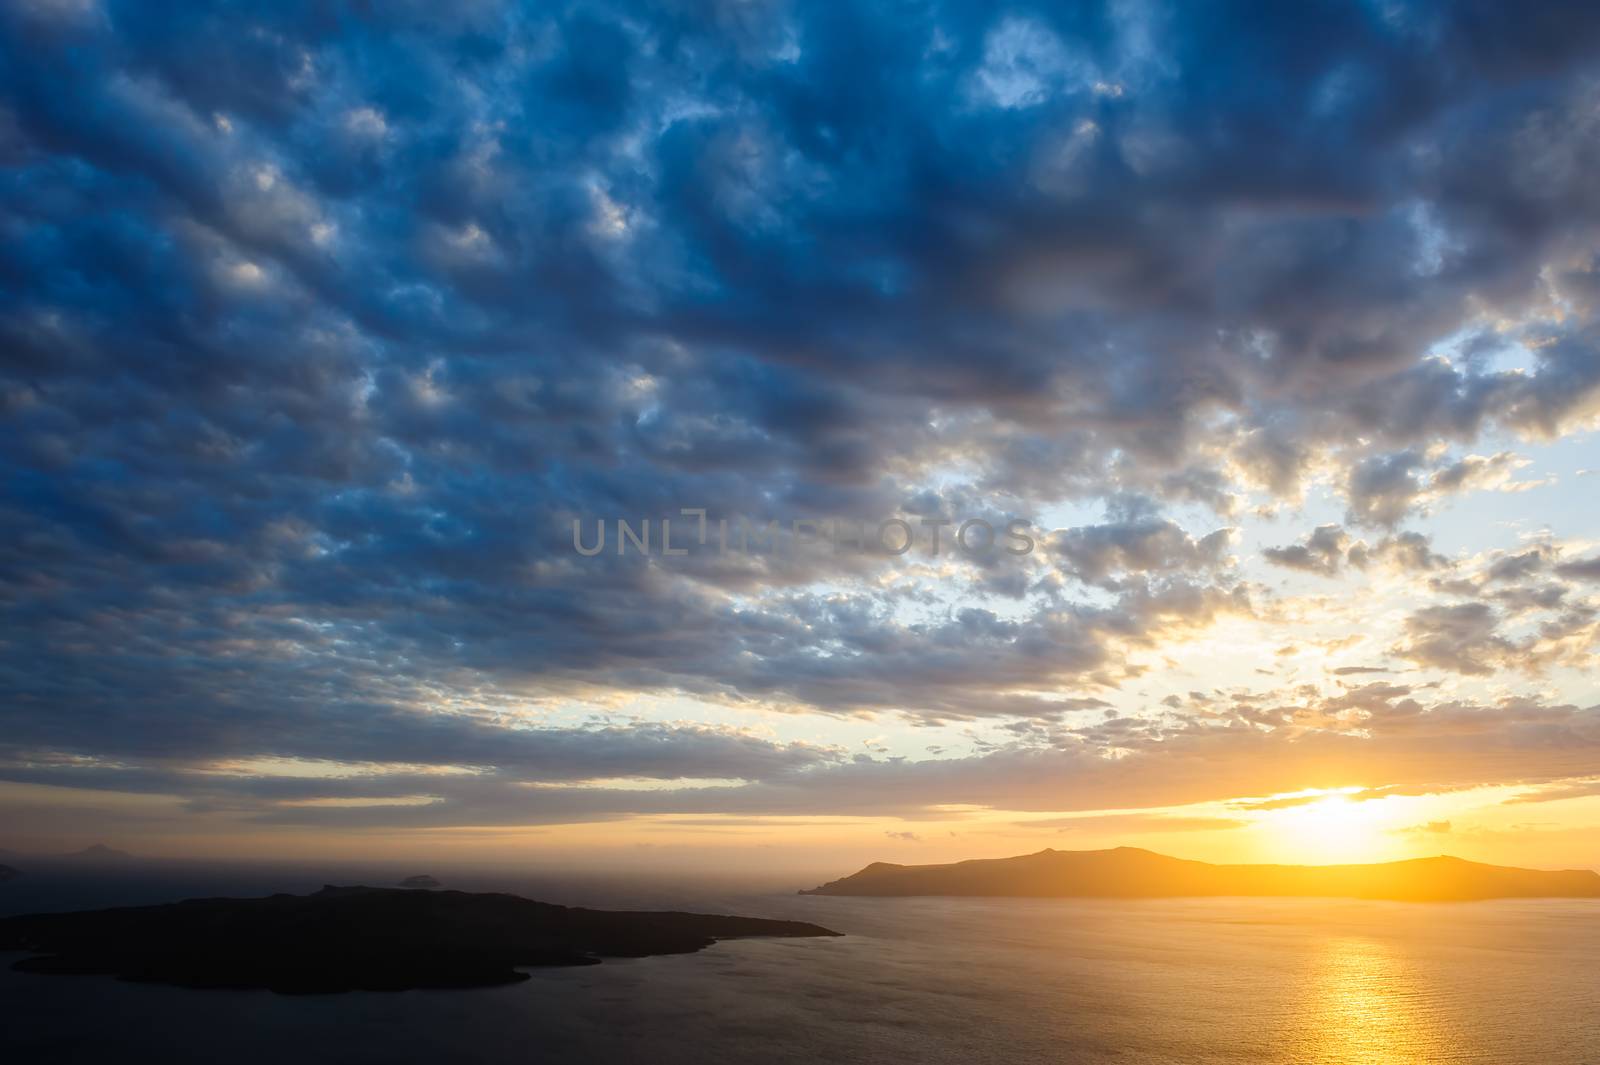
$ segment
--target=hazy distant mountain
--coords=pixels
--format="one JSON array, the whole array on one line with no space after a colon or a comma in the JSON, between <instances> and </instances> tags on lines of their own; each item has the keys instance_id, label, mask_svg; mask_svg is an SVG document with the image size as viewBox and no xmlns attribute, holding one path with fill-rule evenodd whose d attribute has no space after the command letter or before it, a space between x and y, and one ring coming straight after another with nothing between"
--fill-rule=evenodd
<instances>
[{"instance_id":1,"label":"hazy distant mountain","mask_svg":"<svg viewBox=\"0 0 1600 1065\"><path fill-rule=\"evenodd\" d=\"M838 934L805 922L669 912L614 912L550 905L510 895L327 886L312 895L241 899L209 898L164 905L0 918L0 950L26 950L35 953L12 966L21 971L66 974L112 974L131 979L193 987L265 988L287 993L487 986L527 979L518 967L595 964L601 957L631 957L694 952L727 938L833 936Z\"/></svg>"},{"instance_id":2,"label":"hazy distant mountain","mask_svg":"<svg viewBox=\"0 0 1600 1065\"><path fill-rule=\"evenodd\" d=\"M0 883L10 881L15 879L21 875L19 870L8 865L0 864Z\"/></svg>"},{"instance_id":3,"label":"hazy distant mountain","mask_svg":"<svg viewBox=\"0 0 1600 1065\"><path fill-rule=\"evenodd\" d=\"M60 861L118 862L135 860L135 856L127 852L113 848L101 843L97 843L76 851L66 852L31 851L26 853L0 848L0 860L10 863L18 860L25 861L43 861L47 862Z\"/></svg>"},{"instance_id":4,"label":"hazy distant mountain","mask_svg":"<svg viewBox=\"0 0 1600 1065\"><path fill-rule=\"evenodd\" d=\"M1486 865L1445 856L1379 864L1320 866L1264 865L1220 865L1174 858L1138 848L1123 847L1096 851L1046 851L1010 858L915 866L875 863L854 874L800 894L866 896L1157 897L1200 896L1328 896L1417 901L1439 901L1518 897L1600 897L1600 876L1590 870L1544 871Z\"/></svg>"},{"instance_id":5,"label":"hazy distant mountain","mask_svg":"<svg viewBox=\"0 0 1600 1065\"><path fill-rule=\"evenodd\" d=\"M118 861L131 860L134 856L129 853L97 843L81 850L64 854L60 857L77 860L102 861Z\"/></svg>"},{"instance_id":6,"label":"hazy distant mountain","mask_svg":"<svg viewBox=\"0 0 1600 1065\"><path fill-rule=\"evenodd\" d=\"M442 887L442 883L433 876L423 874L406 877L399 882L399 887L410 889L436 889Z\"/></svg>"}]
</instances>

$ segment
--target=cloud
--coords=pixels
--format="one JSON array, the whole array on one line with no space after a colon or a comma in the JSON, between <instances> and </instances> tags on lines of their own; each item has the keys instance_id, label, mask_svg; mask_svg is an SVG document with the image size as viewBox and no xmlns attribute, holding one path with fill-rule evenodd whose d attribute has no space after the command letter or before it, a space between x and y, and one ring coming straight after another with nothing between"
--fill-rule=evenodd
<instances>
[{"instance_id":1,"label":"cloud","mask_svg":"<svg viewBox=\"0 0 1600 1065\"><path fill-rule=\"evenodd\" d=\"M1519 451L1594 425L1600 413L1596 264L1600 17L1579 11L1553 22L1474 6L1382 19L1360 5L1311 2L1292 21L1164 3L1027 13L980 4L784 8L693 18L671 5L382 7L331 21L312 8L112 3L11 5L1 16L0 379L0 687L11 772L233 803L242 784L197 780L198 766L255 757L475 768L459 778L397 773L306 798L441 796L419 809L269 809L267 817L488 823L648 808L664 799L575 786L591 778L742 779L751 808L796 806L780 781L856 782L871 809L917 777L982 796L984 774L1059 764L1033 755L931 769L841 767L833 750L684 722L546 722L553 707L582 719L648 694L738 713L1055 727L1102 699L1131 719L1132 682L1220 626L1290 612L1258 584L1243 523L1328 490L1344 521L1261 553L1268 563L1337 578L1376 564L1440 579L1398 611L1397 653L1421 668L1470 677L1586 664L1596 638L1593 558L1549 555L1469 581L1406 524L1463 492L1531 489ZM684 506L720 519L980 517L1031 520L1040 550L1024 559L807 551L577 556L572 521L688 521Z\"/></svg>"},{"instance_id":2,"label":"cloud","mask_svg":"<svg viewBox=\"0 0 1600 1065\"><path fill-rule=\"evenodd\" d=\"M1110 523L1068 529L1056 535L1051 545L1062 569L1081 582L1119 588L1118 574L1159 574L1213 569L1225 564L1232 530L1220 529L1196 540L1173 522L1137 511Z\"/></svg>"},{"instance_id":3,"label":"cloud","mask_svg":"<svg viewBox=\"0 0 1600 1065\"><path fill-rule=\"evenodd\" d=\"M1589 779L1575 779L1533 788L1504 800L1504 804L1511 805L1548 802L1591 797L1600 794L1600 781Z\"/></svg>"},{"instance_id":4,"label":"cloud","mask_svg":"<svg viewBox=\"0 0 1600 1065\"><path fill-rule=\"evenodd\" d=\"M1485 785L1544 785L1589 776L1600 741L1600 710L1514 699L1486 706L1456 701L1420 702L1410 686L1374 684L1338 696L1291 700L1237 696L1221 703L1212 717L1164 719L1119 718L1076 726L1059 725L1007 747L969 756L922 760L841 760L814 752L804 765L762 769L771 752L756 744L740 744L755 755L745 782L675 781L664 787L620 786L612 780L582 781L565 772L541 782L541 771L511 767L474 773L420 773L414 768L373 768L338 776L289 776L63 762L53 766L12 762L0 767L0 780L185 797L192 811L222 813L250 822L352 828L581 823L639 815L815 816L850 815L949 820L953 806L1046 812L1120 810L1232 800L1247 808L1273 808L1301 801L1240 799L1313 789L1363 787L1357 798L1440 792ZM1127 823L1130 830L1186 830L1139 817ZM626 774L629 762L612 756L606 771ZM688 761L679 771L706 772L712 766ZM388 801L407 795L427 799L406 805Z\"/></svg>"},{"instance_id":5,"label":"cloud","mask_svg":"<svg viewBox=\"0 0 1600 1065\"><path fill-rule=\"evenodd\" d=\"M1453 830L1452 822L1448 820L1438 820L1405 827L1394 831L1403 834L1430 836L1450 834Z\"/></svg>"},{"instance_id":6,"label":"cloud","mask_svg":"<svg viewBox=\"0 0 1600 1065\"><path fill-rule=\"evenodd\" d=\"M1498 633L1499 618L1492 608L1482 603L1468 603L1451 606L1426 607L1412 614L1405 623L1407 642L1396 651L1414 662L1466 674L1484 675L1493 671L1496 665L1512 658L1516 651L1515 644Z\"/></svg>"},{"instance_id":7,"label":"cloud","mask_svg":"<svg viewBox=\"0 0 1600 1065\"><path fill-rule=\"evenodd\" d=\"M1365 459L1351 470L1348 483L1349 521L1370 526L1393 527L1410 514L1448 496L1470 490L1519 492L1542 486L1546 481L1515 481L1514 473L1530 462L1507 451L1490 456L1470 455L1444 465L1434 464L1424 452L1412 449Z\"/></svg>"},{"instance_id":8,"label":"cloud","mask_svg":"<svg viewBox=\"0 0 1600 1065\"><path fill-rule=\"evenodd\" d=\"M1338 524L1318 526L1301 544L1265 548L1261 554L1272 565L1330 577L1339 575L1347 564L1363 571L1378 564L1399 572L1422 572L1449 567L1448 558L1432 552L1429 537L1415 532L1400 532L1386 535L1374 545L1353 538Z\"/></svg>"},{"instance_id":9,"label":"cloud","mask_svg":"<svg viewBox=\"0 0 1600 1065\"><path fill-rule=\"evenodd\" d=\"M1412 613L1404 622L1404 637L1394 652L1421 665L1468 675L1485 676L1506 668L1536 674L1561 664L1585 669L1593 659L1593 650L1600 635L1600 618L1592 607L1563 608L1564 590L1555 588L1536 592L1495 593L1494 600L1511 607L1509 612L1548 611L1547 617L1522 636L1509 636L1501 629L1505 616L1485 601L1426 607Z\"/></svg>"},{"instance_id":10,"label":"cloud","mask_svg":"<svg viewBox=\"0 0 1600 1065\"><path fill-rule=\"evenodd\" d=\"M1569 579L1587 581L1593 581L1600 580L1600 557L1595 557L1562 563L1556 566L1556 574Z\"/></svg>"},{"instance_id":11,"label":"cloud","mask_svg":"<svg viewBox=\"0 0 1600 1065\"><path fill-rule=\"evenodd\" d=\"M1263 555L1269 562L1282 567L1330 576L1339 572L1350 542L1349 537L1339 525L1324 525L1318 527L1303 544L1264 549Z\"/></svg>"},{"instance_id":12,"label":"cloud","mask_svg":"<svg viewBox=\"0 0 1600 1065\"><path fill-rule=\"evenodd\" d=\"M1189 832L1207 832L1244 827L1249 823L1241 819L1209 816L1182 816L1155 814L1128 813L1124 814L1087 815L1072 817L1040 819L1018 822L1019 826L1028 828L1053 827L1059 832L1166 833Z\"/></svg>"}]
</instances>

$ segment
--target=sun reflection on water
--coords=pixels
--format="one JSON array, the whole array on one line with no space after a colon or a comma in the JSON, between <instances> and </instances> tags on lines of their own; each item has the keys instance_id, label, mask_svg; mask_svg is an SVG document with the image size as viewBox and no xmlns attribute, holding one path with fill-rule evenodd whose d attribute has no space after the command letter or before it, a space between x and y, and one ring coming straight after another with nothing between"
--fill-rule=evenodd
<instances>
[{"instance_id":1,"label":"sun reflection on water","mask_svg":"<svg viewBox=\"0 0 1600 1065\"><path fill-rule=\"evenodd\" d=\"M1313 1055L1307 1060L1340 1065L1385 1065L1462 1060L1461 1049L1441 1015L1440 1005L1394 943L1359 937L1329 937L1314 962L1306 984L1305 1019L1310 1028L1305 1042Z\"/></svg>"}]
</instances>

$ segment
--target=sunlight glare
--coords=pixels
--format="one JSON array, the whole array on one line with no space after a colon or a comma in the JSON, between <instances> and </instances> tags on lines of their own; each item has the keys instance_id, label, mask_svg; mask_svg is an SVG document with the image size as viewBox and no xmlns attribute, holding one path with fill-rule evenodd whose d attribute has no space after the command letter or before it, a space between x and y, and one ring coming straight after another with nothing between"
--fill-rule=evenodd
<instances>
[{"instance_id":1,"label":"sunlight glare","mask_svg":"<svg viewBox=\"0 0 1600 1065\"><path fill-rule=\"evenodd\" d=\"M1269 812L1264 817L1285 856L1283 860L1330 864L1380 860L1392 844L1387 832L1392 815L1382 800L1354 801L1342 795L1333 795L1313 802Z\"/></svg>"}]
</instances>

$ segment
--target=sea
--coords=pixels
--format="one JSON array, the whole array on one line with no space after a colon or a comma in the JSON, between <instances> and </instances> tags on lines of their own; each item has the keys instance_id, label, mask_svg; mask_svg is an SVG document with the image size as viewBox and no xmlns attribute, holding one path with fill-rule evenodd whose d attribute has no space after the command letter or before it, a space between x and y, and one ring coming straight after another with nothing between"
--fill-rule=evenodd
<instances>
[{"instance_id":1,"label":"sea","mask_svg":"<svg viewBox=\"0 0 1600 1065\"><path fill-rule=\"evenodd\" d=\"M527 982L490 989L284 996L262 991L193 991L90 976L39 976L10 971L12 956L0 955L0 1060L18 1063L407 1063L541 1063L703 1065L707 1063L1184 1063L1593 1065L1600 1055L1600 900L1510 900L1462 903L1398 903L1321 899L1040 900L924 898L885 899L800 896L771 883L649 876L575 877L500 870L442 877L450 888L509 891L548 901L619 908L669 908L807 920L845 934L835 939L725 941L697 954L606 962L577 969L533 969ZM2 913L315 889L329 871L262 867L226 870L167 867L159 870L48 870L0 886ZM374 882L379 873L336 870L335 882Z\"/></svg>"}]
</instances>

